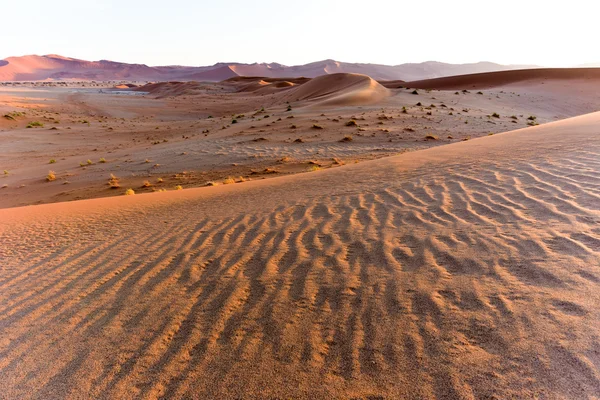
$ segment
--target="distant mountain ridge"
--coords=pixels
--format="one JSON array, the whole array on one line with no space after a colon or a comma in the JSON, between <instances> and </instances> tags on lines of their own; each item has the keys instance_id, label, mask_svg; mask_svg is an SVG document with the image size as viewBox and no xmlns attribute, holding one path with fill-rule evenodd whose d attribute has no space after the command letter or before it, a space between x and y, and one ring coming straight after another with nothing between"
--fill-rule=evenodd
<instances>
[{"instance_id":1,"label":"distant mountain ridge","mask_svg":"<svg viewBox=\"0 0 600 400\"><path fill-rule=\"evenodd\" d=\"M450 64L432 61L420 63L411 63L392 66L379 64L349 63L332 60L326 60L295 66L288 66L277 63L256 63L252 64L236 63L218 63L211 66L158 66L154 67L143 64L131 64L106 60L88 61L52 54L43 56L33 55L18 57L9 57L0 61L0 81L80 80L99 80L164 81L168 80L195 81L219 81L238 76L258 76L275 78L288 77L307 77L311 78L322 75L337 73L358 73L367 75L377 80L402 80L406 81L428 79L447 76L517 69L538 68L532 65L504 65L488 62L465 64Z\"/></svg>"}]
</instances>

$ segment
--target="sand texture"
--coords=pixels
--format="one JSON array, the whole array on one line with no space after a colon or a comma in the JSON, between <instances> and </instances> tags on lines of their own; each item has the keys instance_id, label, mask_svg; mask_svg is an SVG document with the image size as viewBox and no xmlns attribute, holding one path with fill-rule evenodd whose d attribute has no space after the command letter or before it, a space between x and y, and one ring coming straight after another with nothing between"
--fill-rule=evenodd
<instances>
[{"instance_id":1,"label":"sand texture","mask_svg":"<svg viewBox=\"0 0 600 400\"><path fill-rule=\"evenodd\" d=\"M598 399L600 388L600 112L579 117L343 167L240 184L5 209L0 210L0 397L44 399L270 398L467 399L501 398Z\"/></svg>"}]
</instances>

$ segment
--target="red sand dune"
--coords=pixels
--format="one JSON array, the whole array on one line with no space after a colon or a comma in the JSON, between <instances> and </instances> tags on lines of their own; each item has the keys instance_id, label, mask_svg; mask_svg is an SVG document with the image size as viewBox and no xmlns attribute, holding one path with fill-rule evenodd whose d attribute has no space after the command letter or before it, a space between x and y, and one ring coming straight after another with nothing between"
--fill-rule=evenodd
<instances>
[{"instance_id":1,"label":"red sand dune","mask_svg":"<svg viewBox=\"0 0 600 400\"><path fill-rule=\"evenodd\" d=\"M522 82L529 81L533 83L538 83L549 80L587 80L600 81L600 68L549 68L545 69L532 69L492 72L464 75L452 76L425 80L406 82L398 85L412 88L446 90L477 89L487 89Z\"/></svg>"},{"instance_id":2,"label":"red sand dune","mask_svg":"<svg viewBox=\"0 0 600 400\"><path fill-rule=\"evenodd\" d=\"M389 95L389 91L384 87L367 75L340 73L317 77L308 82L289 91L285 92L284 98L289 101L302 101L306 100L323 105L344 105L367 104L381 100Z\"/></svg>"},{"instance_id":3,"label":"red sand dune","mask_svg":"<svg viewBox=\"0 0 600 400\"><path fill-rule=\"evenodd\" d=\"M33 55L20 57L11 57L0 61L0 81L63 80L97 80L164 81L169 80L192 81L219 81L236 76L262 76L275 78L304 76L311 77L336 73L355 73L368 75L379 80L411 80L468 73L512 69L519 66L507 66L485 62L473 64L448 64L431 61L417 64L405 64L393 66L373 64L347 63L331 60L325 60L297 66L287 66L276 63L256 63L252 64L232 63L220 63L210 66L191 67L187 66L161 66L153 67L141 64L130 64L105 60L97 61L88 61L53 55L40 56Z\"/></svg>"}]
</instances>

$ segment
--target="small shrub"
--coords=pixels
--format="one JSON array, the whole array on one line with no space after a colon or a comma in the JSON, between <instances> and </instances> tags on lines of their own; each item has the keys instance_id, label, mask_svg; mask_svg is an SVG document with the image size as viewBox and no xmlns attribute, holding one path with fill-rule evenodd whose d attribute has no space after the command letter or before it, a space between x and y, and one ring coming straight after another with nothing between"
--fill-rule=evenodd
<instances>
[{"instance_id":1,"label":"small shrub","mask_svg":"<svg viewBox=\"0 0 600 400\"><path fill-rule=\"evenodd\" d=\"M315 129L320 130L325 129L321 126L316 124L313 124L311 128L311 129Z\"/></svg>"},{"instance_id":2,"label":"small shrub","mask_svg":"<svg viewBox=\"0 0 600 400\"><path fill-rule=\"evenodd\" d=\"M229 177L227 178L223 181L223 184L231 184L235 183L235 180L233 178Z\"/></svg>"},{"instance_id":3,"label":"small shrub","mask_svg":"<svg viewBox=\"0 0 600 400\"><path fill-rule=\"evenodd\" d=\"M528 117L527 120L534 121L538 118L537 117L532 115Z\"/></svg>"},{"instance_id":4,"label":"small shrub","mask_svg":"<svg viewBox=\"0 0 600 400\"><path fill-rule=\"evenodd\" d=\"M411 94L416 95L418 95L419 94L417 90L416 89L412 91Z\"/></svg>"},{"instance_id":5,"label":"small shrub","mask_svg":"<svg viewBox=\"0 0 600 400\"><path fill-rule=\"evenodd\" d=\"M44 124L38 121L31 121L26 127L26 128L43 127L44 125Z\"/></svg>"},{"instance_id":6,"label":"small shrub","mask_svg":"<svg viewBox=\"0 0 600 400\"><path fill-rule=\"evenodd\" d=\"M130 195L135 195L135 193L133 189L130 188L126 190L124 194L129 196Z\"/></svg>"},{"instance_id":7,"label":"small shrub","mask_svg":"<svg viewBox=\"0 0 600 400\"><path fill-rule=\"evenodd\" d=\"M287 112L292 111L292 109L291 105L288 105L286 112L287 110Z\"/></svg>"},{"instance_id":8,"label":"small shrub","mask_svg":"<svg viewBox=\"0 0 600 400\"><path fill-rule=\"evenodd\" d=\"M418 106L419 106L419 107L423 105L421 104L423 103L419 102L415 105Z\"/></svg>"},{"instance_id":9,"label":"small shrub","mask_svg":"<svg viewBox=\"0 0 600 400\"><path fill-rule=\"evenodd\" d=\"M491 116L495 118L500 118L500 115L498 113L494 112Z\"/></svg>"},{"instance_id":10,"label":"small shrub","mask_svg":"<svg viewBox=\"0 0 600 400\"><path fill-rule=\"evenodd\" d=\"M425 136L425 140L438 140L440 139L436 136L431 134Z\"/></svg>"},{"instance_id":11,"label":"small shrub","mask_svg":"<svg viewBox=\"0 0 600 400\"><path fill-rule=\"evenodd\" d=\"M483 92L479 91L476 93L479 95L483 95Z\"/></svg>"},{"instance_id":12,"label":"small shrub","mask_svg":"<svg viewBox=\"0 0 600 400\"><path fill-rule=\"evenodd\" d=\"M231 122L231 124L237 124L238 123L237 119L233 119Z\"/></svg>"},{"instance_id":13,"label":"small shrub","mask_svg":"<svg viewBox=\"0 0 600 400\"><path fill-rule=\"evenodd\" d=\"M148 188L146 187L151 187L152 185L147 179L145 182L144 180L142 187Z\"/></svg>"},{"instance_id":14,"label":"small shrub","mask_svg":"<svg viewBox=\"0 0 600 400\"><path fill-rule=\"evenodd\" d=\"M55 172L50 170L47 175L46 178L46 180L50 182L50 181L54 181L56 179Z\"/></svg>"},{"instance_id":15,"label":"small shrub","mask_svg":"<svg viewBox=\"0 0 600 400\"><path fill-rule=\"evenodd\" d=\"M87 165L91 165L94 163L89 159L86 161Z\"/></svg>"},{"instance_id":16,"label":"small shrub","mask_svg":"<svg viewBox=\"0 0 600 400\"><path fill-rule=\"evenodd\" d=\"M106 163L106 162L105 158L100 158L99 161L99 163Z\"/></svg>"},{"instance_id":17,"label":"small shrub","mask_svg":"<svg viewBox=\"0 0 600 400\"><path fill-rule=\"evenodd\" d=\"M49 164L53 164L57 162L56 161L55 159L50 159Z\"/></svg>"},{"instance_id":18,"label":"small shrub","mask_svg":"<svg viewBox=\"0 0 600 400\"><path fill-rule=\"evenodd\" d=\"M3 171L4 175L8 175L9 173L9 171L7 170L5 170Z\"/></svg>"},{"instance_id":19,"label":"small shrub","mask_svg":"<svg viewBox=\"0 0 600 400\"><path fill-rule=\"evenodd\" d=\"M157 183L162 183L163 182L163 178L159 177L158 179L157 177Z\"/></svg>"},{"instance_id":20,"label":"small shrub","mask_svg":"<svg viewBox=\"0 0 600 400\"><path fill-rule=\"evenodd\" d=\"M346 136L339 141L341 142L351 142L353 139L354 138L350 135L348 135Z\"/></svg>"},{"instance_id":21,"label":"small shrub","mask_svg":"<svg viewBox=\"0 0 600 400\"><path fill-rule=\"evenodd\" d=\"M352 120L348 121L345 125L345 126L349 126L349 127L353 126L357 126L357 124L355 120Z\"/></svg>"}]
</instances>

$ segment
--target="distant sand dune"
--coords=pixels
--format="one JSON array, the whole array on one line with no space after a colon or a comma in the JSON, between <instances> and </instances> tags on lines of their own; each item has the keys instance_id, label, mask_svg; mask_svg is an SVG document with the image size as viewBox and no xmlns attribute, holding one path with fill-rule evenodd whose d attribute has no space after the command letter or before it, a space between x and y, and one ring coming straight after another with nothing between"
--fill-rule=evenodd
<instances>
[{"instance_id":1,"label":"distant sand dune","mask_svg":"<svg viewBox=\"0 0 600 400\"><path fill-rule=\"evenodd\" d=\"M544 69L530 69L480 73L474 74L453 76L424 80L408 82L399 85L414 88L446 90L475 89L487 89L527 81L538 84L544 81L563 80L584 80L600 82L600 68L546 68Z\"/></svg>"},{"instance_id":2,"label":"distant sand dune","mask_svg":"<svg viewBox=\"0 0 600 400\"><path fill-rule=\"evenodd\" d=\"M345 105L368 104L377 102L383 99L389 95L389 91L377 82L368 76L359 74L338 73L334 74L320 76L286 93L285 98L290 101L298 101L307 100L322 106L333 105L340 106Z\"/></svg>"},{"instance_id":3,"label":"distant sand dune","mask_svg":"<svg viewBox=\"0 0 600 400\"><path fill-rule=\"evenodd\" d=\"M466 399L497 398L592 398L600 392L600 147L600 112L564 121L336 169L234 185L0 210L0 393L7 398L347 398ZM366 90L372 85L359 75L350 86L345 78L325 92L295 89L306 99L327 99L342 88Z\"/></svg>"}]
</instances>

